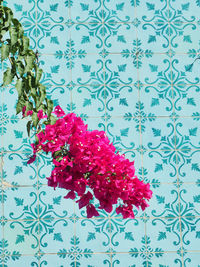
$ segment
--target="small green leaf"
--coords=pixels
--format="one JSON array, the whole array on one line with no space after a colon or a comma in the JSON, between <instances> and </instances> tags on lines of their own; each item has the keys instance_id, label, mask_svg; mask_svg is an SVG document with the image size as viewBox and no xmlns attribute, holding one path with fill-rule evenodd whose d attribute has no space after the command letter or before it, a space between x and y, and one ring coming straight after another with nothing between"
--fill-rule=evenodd
<instances>
[{"instance_id":1,"label":"small green leaf","mask_svg":"<svg viewBox=\"0 0 200 267\"><path fill-rule=\"evenodd\" d=\"M14 77L14 75L11 70L10 68L6 68L8 69L4 72L3 77L3 86L5 86L9 85L12 81Z\"/></svg>"},{"instance_id":2,"label":"small green leaf","mask_svg":"<svg viewBox=\"0 0 200 267\"><path fill-rule=\"evenodd\" d=\"M162 136L161 135L161 130L160 129L152 128L153 133L154 137Z\"/></svg>"},{"instance_id":3,"label":"small green leaf","mask_svg":"<svg viewBox=\"0 0 200 267\"><path fill-rule=\"evenodd\" d=\"M89 9L89 5L87 4L80 3L82 11L87 11Z\"/></svg>"},{"instance_id":4,"label":"small green leaf","mask_svg":"<svg viewBox=\"0 0 200 267\"><path fill-rule=\"evenodd\" d=\"M189 129L189 135L192 136L196 136L197 134L197 127Z\"/></svg>"},{"instance_id":5,"label":"small green leaf","mask_svg":"<svg viewBox=\"0 0 200 267\"><path fill-rule=\"evenodd\" d=\"M156 36L152 35L149 35L148 43L156 42Z\"/></svg>"},{"instance_id":6,"label":"small green leaf","mask_svg":"<svg viewBox=\"0 0 200 267\"><path fill-rule=\"evenodd\" d=\"M10 48L9 44L2 44L1 49L1 61L5 60L8 56L9 56Z\"/></svg>"},{"instance_id":7,"label":"small green leaf","mask_svg":"<svg viewBox=\"0 0 200 267\"><path fill-rule=\"evenodd\" d=\"M151 72L157 72L158 66L159 65L155 65L149 64L149 65Z\"/></svg>"},{"instance_id":8,"label":"small green leaf","mask_svg":"<svg viewBox=\"0 0 200 267\"><path fill-rule=\"evenodd\" d=\"M30 137L30 133L32 122L33 121L28 121L27 126L26 124L28 136Z\"/></svg>"},{"instance_id":9,"label":"small green leaf","mask_svg":"<svg viewBox=\"0 0 200 267\"><path fill-rule=\"evenodd\" d=\"M16 27L12 26L10 27L9 28L10 38L11 42L11 46L13 46L17 43L18 39L18 31Z\"/></svg>"},{"instance_id":10,"label":"small green leaf","mask_svg":"<svg viewBox=\"0 0 200 267\"><path fill-rule=\"evenodd\" d=\"M23 84L22 80L18 79L17 80L17 81L15 85L15 89L16 88L18 93L18 97L21 97L22 93L23 93L22 88L23 88Z\"/></svg>"}]
</instances>

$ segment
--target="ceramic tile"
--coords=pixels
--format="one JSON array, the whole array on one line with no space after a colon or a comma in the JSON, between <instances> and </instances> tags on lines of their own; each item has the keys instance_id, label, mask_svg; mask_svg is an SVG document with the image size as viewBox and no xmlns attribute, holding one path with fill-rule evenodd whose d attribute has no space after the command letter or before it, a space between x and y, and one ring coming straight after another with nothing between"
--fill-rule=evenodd
<instances>
[{"instance_id":1,"label":"ceramic tile","mask_svg":"<svg viewBox=\"0 0 200 267\"><path fill-rule=\"evenodd\" d=\"M199 220L200 216L199 203L200 168L199 159L199 94L200 90L199 65L200 61L196 60L200 52L199 35L199 1L163 0L157 1L121 0L91 1L75 0L21 1L3 1L12 7L16 17L21 21L26 35L30 38L31 48L40 52L40 66L44 71L41 81L47 88L47 97L54 100L54 106L60 105L66 113L73 112L82 118L90 130L104 130L117 149L130 160L135 162L136 173L139 179L150 182L153 196L146 211L134 209L135 219L124 220L116 214L115 207L110 215L100 209L100 217L87 219L85 208L79 210L76 201L63 199L68 192L60 188L54 189L47 186L47 180L52 168L50 155L38 154L36 162L31 165L26 164L32 152L26 130L26 120L21 120L21 115L15 116L15 107L17 98L14 82L6 88L0 87L0 167L0 177L3 182L0 189L0 266L37 266L62 267L66 266L79 267L122 266L127 267L156 266L163 267L176 266L195 267L199 265L199 256L198 243L200 235ZM3 71L7 68L9 62L4 62L0 69L0 84L2 80Z\"/></svg>"}]
</instances>

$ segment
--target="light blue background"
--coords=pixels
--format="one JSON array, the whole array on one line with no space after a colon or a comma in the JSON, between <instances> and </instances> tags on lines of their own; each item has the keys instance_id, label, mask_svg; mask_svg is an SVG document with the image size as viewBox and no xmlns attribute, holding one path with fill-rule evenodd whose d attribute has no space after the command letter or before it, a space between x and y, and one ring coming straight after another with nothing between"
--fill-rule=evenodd
<instances>
[{"instance_id":1,"label":"light blue background","mask_svg":"<svg viewBox=\"0 0 200 267\"><path fill-rule=\"evenodd\" d=\"M28 167L26 163L31 153L30 143L25 128L26 121L15 115L16 93L14 87L0 89L0 174L1 178L0 211L0 266L75 267L112 267L200 267L200 252L199 248L200 236L200 192L200 89L199 85L200 70L198 60L191 69L187 68L200 53L200 0L67 0L10 0L6 3L13 9L15 16L22 22L26 34L30 39L32 48L40 52L40 65L44 71L42 81L47 87L48 95L67 112L73 112L82 117L91 129L105 130L110 139L130 160L134 160L139 178L151 183L153 194L150 206L145 212L135 210L135 219L124 220L113 211L110 215L102 211L99 218L87 219L84 210L80 211L74 201L62 199L66 192L60 189L55 190L46 186L46 176L50 175L51 167L50 156L38 155L37 162ZM7 64L1 64L1 75L5 69Z\"/></svg>"}]
</instances>

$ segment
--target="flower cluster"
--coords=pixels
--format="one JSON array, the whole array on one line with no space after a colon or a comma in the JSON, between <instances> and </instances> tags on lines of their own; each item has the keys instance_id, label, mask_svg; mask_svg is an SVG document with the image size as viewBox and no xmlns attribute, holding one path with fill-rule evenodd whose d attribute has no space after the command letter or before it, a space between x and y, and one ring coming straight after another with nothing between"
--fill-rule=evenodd
<instances>
[{"instance_id":1,"label":"flower cluster","mask_svg":"<svg viewBox=\"0 0 200 267\"><path fill-rule=\"evenodd\" d=\"M146 201L150 199L152 195L149 184L145 184L136 177L135 173L134 162L131 162L122 155L117 152L114 146L103 131L93 130L95 131L89 131L81 118L72 113L66 115L58 105L53 112L58 118L55 124L51 125L46 125L45 129L40 131L37 135L37 143L32 144L34 154L28 163L34 162L36 152L41 150L47 153L52 153L54 167L48 180L48 186L66 188L70 192L64 197L72 199L78 198L76 202L78 203L80 209L86 206L87 217L98 216L98 212L93 204L94 197L98 200L99 204L98 208L103 209L107 212L112 212L113 205L117 204L116 212L122 214L123 218L134 218L133 205L144 210L148 205ZM39 118L43 118L43 114L39 114Z\"/></svg>"}]
</instances>

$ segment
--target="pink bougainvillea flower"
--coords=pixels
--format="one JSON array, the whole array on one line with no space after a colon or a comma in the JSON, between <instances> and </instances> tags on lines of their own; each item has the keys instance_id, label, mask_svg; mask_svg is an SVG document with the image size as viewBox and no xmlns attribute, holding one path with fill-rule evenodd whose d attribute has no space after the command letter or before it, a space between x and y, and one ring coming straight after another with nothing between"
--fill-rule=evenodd
<instances>
[{"instance_id":1,"label":"pink bougainvillea flower","mask_svg":"<svg viewBox=\"0 0 200 267\"><path fill-rule=\"evenodd\" d=\"M61 117L65 115L65 113L62 108L58 105L58 107L57 105L52 113L56 115L57 117Z\"/></svg>"},{"instance_id":2,"label":"pink bougainvillea flower","mask_svg":"<svg viewBox=\"0 0 200 267\"><path fill-rule=\"evenodd\" d=\"M22 111L22 116L25 117L26 106L23 106Z\"/></svg>"},{"instance_id":3,"label":"pink bougainvillea flower","mask_svg":"<svg viewBox=\"0 0 200 267\"><path fill-rule=\"evenodd\" d=\"M40 120L44 118L48 118L46 117L48 116L43 114L43 110L42 109L38 111L37 116L39 119Z\"/></svg>"},{"instance_id":4,"label":"pink bougainvillea flower","mask_svg":"<svg viewBox=\"0 0 200 267\"><path fill-rule=\"evenodd\" d=\"M104 131L89 131L81 118L72 113L65 115L63 110L57 105L54 112L58 118L55 124L51 125L46 125L45 129L40 131L37 135L38 140L36 144L32 144L34 155L37 151L42 150L47 153L50 152L52 155L54 167L48 180L48 185L54 188L59 187L70 191L64 198L76 199L80 209L86 206L87 217L100 216L95 206L91 202L95 197L98 202L97 208L102 209L110 213L113 209L113 205L116 205L116 210L117 214L122 214L123 218L134 218L133 207L144 209L148 206L147 201L153 196L149 184L145 184L136 177L134 162L130 162L124 155L120 155L114 146L109 140ZM43 118L43 110L38 112L39 118ZM34 158L29 160L30 164Z\"/></svg>"},{"instance_id":5,"label":"pink bougainvillea flower","mask_svg":"<svg viewBox=\"0 0 200 267\"><path fill-rule=\"evenodd\" d=\"M92 204L90 204L86 206L87 216L87 218L90 218L94 216L99 216L99 214L94 205Z\"/></svg>"},{"instance_id":6,"label":"pink bougainvillea flower","mask_svg":"<svg viewBox=\"0 0 200 267\"><path fill-rule=\"evenodd\" d=\"M34 155L30 157L27 163L28 164L30 164L34 162L36 158L36 157L35 153Z\"/></svg>"},{"instance_id":7,"label":"pink bougainvillea flower","mask_svg":"<svg viewBox=\"0 0 200 267\"><path fill-rule=\"evenodd\" d=\"M34 111L30 110L28 111L27 112L27 116L29 116L30 114L30 116L34 113L32 112Z\"/></svg>"}]
</instances>

